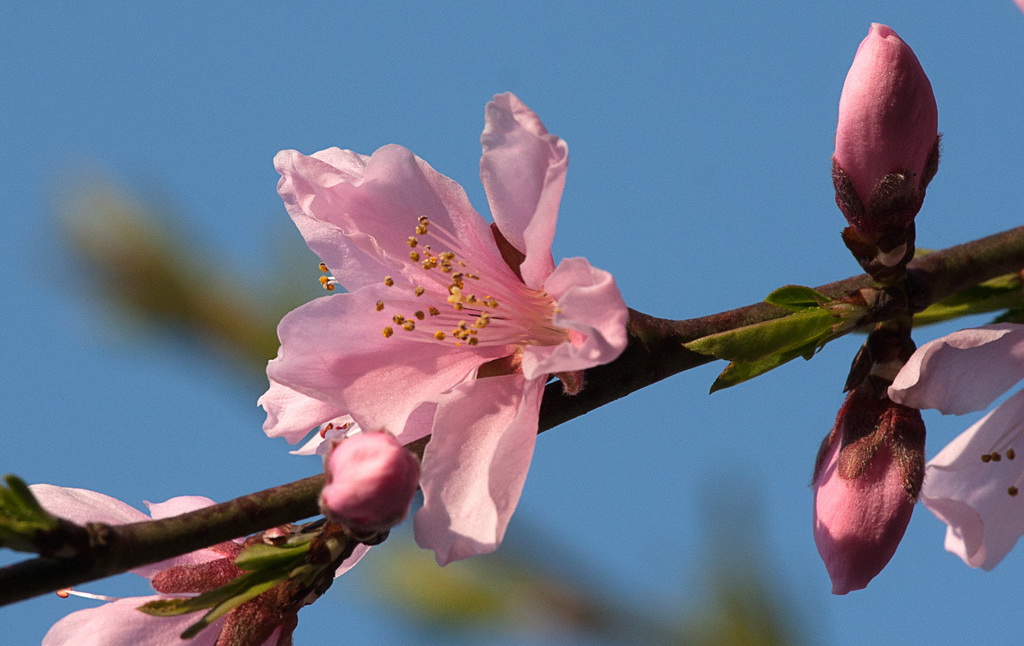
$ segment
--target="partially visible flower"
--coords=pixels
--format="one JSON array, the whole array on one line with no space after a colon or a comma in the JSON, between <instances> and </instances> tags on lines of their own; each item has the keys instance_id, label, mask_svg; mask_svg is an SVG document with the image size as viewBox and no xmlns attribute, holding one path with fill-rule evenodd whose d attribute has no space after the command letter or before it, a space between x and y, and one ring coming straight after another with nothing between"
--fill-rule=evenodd
<instances>
[{"instance_id":1,"label":"partially visible flower","mask_svg":"<svg viewBox=\"0 0 1024 646\"><path fill-rule=\"evenodd\" d=\"M1024 12L1024 0L1015 0L1015 2L1019 9L1023 12Z\"/></svg>"},{"instance_id":2,"label":"partially visible flower","mask_svg":"<svg viewBox=\"0 0 1024 646\"><path fill-rule=\"evenodd\" d=\"M863 386L850 392L839 412L834 427L822 444L814 473L814 536L816 545L832 581L834 594L840 595L863 588L883 569L895 553L909 523L921 484L925 430L919 412L873 394L870 388Z\"/></svg>"},{"instance_id":3,"label":"partially visible flower","mask_svg":"<svg viewBox=\"0 0 1024 646\"><path fill-rule=\"evenodd\" d=\"M944 547L971 566L990 570L1002 560L1024 533L1024 442L1024 394L1023 390L1012 396L952 441L928 463L921 500L933 513L948 525ZM983 409L1024 378L1024 325L1005 323L958 331L930 342L920 347L896 378L889 390L891 399L916 408L934 408L945 414L962 414Z\"/></svg>"},{"instance_id":4,"label":"partially visible flower","mask_svg":"<svg viewBox=\"0 0 1024 646\"><path fill-rule=\"evenodd\" d=\"M321 495L321 508L329 519L344 526L356 535L367 536L386 531L403 520L407 514L413 497L418 488L420 468L418 460L389 433L383 432L363 432L333 443L326 461L327 481Z\"/></svg>"},{"instance_id":5,"label":"partially visible flower","mask_svg":"<svg viewBox=\"0 0 1024 646\"><path fill-rule=\"evenodd\" d=\"M286 315L278 329L282 349L268 367L270 388L259 402L268 412L265 432L297 442L316 426L348 414L364 429L387 429L405 444L431 434L422 462L423 507L415 518L419 545L433 549L440 564L494 550L500 542L520 495L533 452L542 392L550 374L562 375L569 390L579 389L579 371L614 360L625 349L627 309L610 274L594 268L583 258L565 259L556 267L550 253L567 164L567 144L547 131L537 116L514 95L502 94L487 105L480 176L496 223L489 225L474 211L461 187L400 146L388 145L367 156L332 148L307 157L295 151L280 152L274 162L282 176L278 189L290 214L311 249L321 257L325 288L342 285L350 292L320 298Z\"/></svg>"},{"instance_id":6,"label":"partially visible flower","mask_svg":"<svg viewBox=\"0 0 1024 646\"><path fill-rule=\"evenodd\" d=\"M43 639L42 646L108 646L120 644L135 646L165 646L171 644L186 646L215 646L224 631L242 629L251 634L253 628L267 630L256 643L265 646L276 646L282 636L289 634L294 625L261 626L232 626L232 616L222 617L189 641L178 636L202 616L198 613L167 617L157 617L138 611L139 607L151 601L171 598L186 593L199 593L225 584L242 573L233 561L242 548L241 542L233 540L157 563L137 568L131 571L149 579L161 595L123 598L100 606L73 612L56 623ZM163 503L147 503L151 517L118 500L100 493L83 489L37 484L30 488L43 507L53 514L79 524L92 522L117 525L175 516L214 504L212 500L196 496L175 497ZM339 570L339 574L354 565L368 549L361 544Z\"/></svg>"},{"instance_id":7,"label":"partially visible flower","mask_svg":"<svg viewBox=\"0 0 1024 646\"><path fill-rule=\"evenodd\" d=\"M873 273L904 263L912 256L914 248L913 221L922 204L927 186L937 170L939 157L938 114L931 84L911 48L889 27L875 22L860 45L845 82L840 100L833 166L836 201L851 226L843 236L862 264L873 262L880 265Z\"/></svg>"}]
</instances>

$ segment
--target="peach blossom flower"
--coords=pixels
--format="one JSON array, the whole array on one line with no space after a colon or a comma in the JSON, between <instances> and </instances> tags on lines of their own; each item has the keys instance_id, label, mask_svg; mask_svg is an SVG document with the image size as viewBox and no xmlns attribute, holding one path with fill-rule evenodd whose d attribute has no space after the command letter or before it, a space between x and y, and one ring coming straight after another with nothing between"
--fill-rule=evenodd
<instances>
[{"instance_id":1,"label":"peach blossom flower","mask_svg":"<svg viewBox=\"0 0 1024 646\"><path fill-rule=\"evenodd\" d=\"M518 501L533 452L542 392L551 374L573 373L614 360L625 347L627 309L610 274L594 268L584 258L568 258L555 267L551 249L567 165L567 144L547 131L537 116L513 94L502 94L487 105L480 173L495 222L491 226L473 209L461 187L401 146L387 145L369 156L334 148L309 155L283 150L274 161L282 177L277 188L303 237L333 275L321 279L329 290L340 284L349 291L310 302L285 316L278 329L282 349L268 367L270 389L259 401L268 414L265 432L297 442L316 426L348 414L365 430L388 429L404 443L432 435L423 457L421 483L425 501L415 521L418 543L433 549L440 564L496 549Z\"/></svg>"}]
</instances>

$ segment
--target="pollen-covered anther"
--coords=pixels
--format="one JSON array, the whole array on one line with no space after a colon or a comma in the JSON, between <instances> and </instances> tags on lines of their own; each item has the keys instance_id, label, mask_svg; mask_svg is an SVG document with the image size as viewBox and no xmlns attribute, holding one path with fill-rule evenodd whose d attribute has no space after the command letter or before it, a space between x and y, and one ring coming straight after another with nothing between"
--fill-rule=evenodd
<instances>
[{"instance_id":1,"label":"pollen-covered anther","mask_svg":"<svg viewBox=\"0 0 1024 646\"><path fill-rule=\"evenodd\" d=\"M445 333L442 331L437 331L434 335L433 334L434 338L440 341L443 341L446 337Z\"/></svg>"},{"instance_id":2,"label":"pollen-covered anther","mask_svg":"<svg viewBox=\"0 0 1024 646\"><path fill-rule=\"evenodd\" d=\"M402 315L394 315L392 320L393 320L395 324L401 325L405 322L406 318Z\"/></svg>"},{"instance_id":3,"label":"pollen-covered anther","mask_svg":"<svg viewBox=\"0 0 1024 646\"><path fill-rule=\"evenodd\" d=\"M437 267L438 262L436 257L431 256L422 261L421 265L423 269L428 270L432 269Z\"/></svg>"},{"instance_id":4,"label":"pollen-covered anther","mask_svg":"<svg viewBox=\"0 0 1024 646\"><path fill-rule=\"evenodd\" d=\"M326 264L322 262L320 262L318 266L320 271L324 273L328 273L329 270Z\"/></svg>"},{"instance_id":5,"label":"pollen-covered anther","mask_svg":"<svg viewBox=\"0 0 1024 646\"><path fill-rule=\"evenodd\" d=\"M377 301L376 305L375 306L376 311L382 311L384 308L384 302L382 301Z\"/></svg>"},{"instance_id":6,"label":"pollen-covered anther","mask_svg":"<svg viewBox=\"0 0 1024 646\"><path fill-rule=\"evenodd\" d=\"M472 337L467 340L467 344L471 346L475 346L479 343L479 339L475 337Z\"/></svg>"},{"instance_id":7,"label":"pollen-covered anther","mask_svg":"<svg viewBox=\"0 0 1024 646\"><path fill-rule=\"evenodd\" d=\"M430 306L427 311L430 316L436 316L440 315L440 312L436 307Z\"/></svg>"},{"instance_id":8,"label":"pollen-covered anther","mask_svg":"<svg viewBox=\"0 0 1024 646\"><path fill-rule=\"evenodd\" d=\"M402 325L403 329L407 331L413 331L415 328L415 322L411 320L406 320Z\"/></svg>"},{"instance_id":9,"label":"pollen-covered anther","mask_svg":"<svg viewBox=\"0 0 1024 646\"><path fill-rule=\"evenodd\" d=\"M394 285L394 281L392 277L390 276L385 276L384 280L384 284L389 287L393 286Z\"/></svg>"},{"instance_id":10,"label":"pollen-covered anther","mask_svg":"<svg viewBox=\"0 0 1024 646\"><path fill-rule=\"evenodd\" d=\"M394 333L393 327L387 326L382 329L382 333L385 338L390 338Z\"/></svg>"},{"instance_id":11,"label":"pollen-covered anther","mask_svg":"<svg viewBox=\"0 0 1024 646\"><path fill-rule=\"evenodd\" d=\"M415 318L421 321L425 319L425 315L423 311L415 311L414 314Z\"/></svg>"},{"instance_id":12,"label":"pollen-covered anther","mask_svg":"<svg viewBox=\"0 0 1024 646\"><path fill-rule=\"evenodd\" d=\"M425 292L425 287L419 285L415 287L414 292L417 297L422 296Z\"/></svg>"},{"instance_id":13,"label":"pollen-covered anther","mask_svg":"<svg viewBox=\"0 0 1024 646\"><path fill-rule=\"evenodd\" d=\"M407 240L407 243L410 248L415 248L418 244L418 239L413 236L409 236Z\"/></svg>"},{"instance_id":14,"label":"pollen-covered anther","mask_svg":"<svg viewBox=\"0 0 1024 646\"><path fill-rule=\"evenodd\" d=\"M411 251L409 254L409 258L414 262L419 262L420 260L420 253L416 251Z\"/></svg>"}]
</instances>

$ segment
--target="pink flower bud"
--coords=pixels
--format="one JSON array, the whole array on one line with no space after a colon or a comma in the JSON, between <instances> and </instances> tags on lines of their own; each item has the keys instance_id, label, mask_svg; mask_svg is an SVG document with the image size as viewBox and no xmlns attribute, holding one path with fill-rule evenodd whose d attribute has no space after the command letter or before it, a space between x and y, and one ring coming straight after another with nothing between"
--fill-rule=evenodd
<instances>
[{"instance_id":1,"label":"pink flower bud","mask_svg":"<svg viewBox=\"0 0 1024 646\"><path fill-rule=\"evenodd\" d=\"M344 439L333 446L325 463L327 482L321 494L321 509L329 519L343 525L357 535L366 536L384 531L402 521L407 513L413 496L418 488L420 468L418 460L389 433L384 431L359 433Z\"/></svg>"},{"instance_id":2,"label":"pink flower bud","mask_svg":"<svg viewBox=\"0 0 1024 646\"><path fill-rule=\"evenodd\" d=\"M814 539L833 584L832 594L843 594L863 588L884 568L896 551L910 520L923 477L924 426L919 412L871 394L871 388L852 390L838 413L835 427L823 442L814 475Z\"/></svg>"},{"instance_id":3,"label":"pink flower bud","mask_svg":"<svg viewBox=\"0 0 1024 646\"><path fill-rule=\"evenodd\" d=\"M864 267L878 279L894 272L891 268L904 265L912 257L914 242L913 221L923 202L926 187L938 169L939 144L937 107L930 82L911 48L889 27L874 22L860 45L845 82L840 100L833 166L833 178L837 202L852 230L843 233L847 244Z\"/></svg>"}]
</instances>

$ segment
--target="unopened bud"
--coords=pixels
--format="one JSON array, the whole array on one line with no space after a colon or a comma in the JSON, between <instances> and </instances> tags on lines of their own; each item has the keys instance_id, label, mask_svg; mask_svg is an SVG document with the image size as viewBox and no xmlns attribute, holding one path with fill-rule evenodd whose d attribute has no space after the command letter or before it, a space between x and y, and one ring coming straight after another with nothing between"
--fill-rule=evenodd
<instances>
[{"instance_id":1,"label":"unopened bud","mask_svg":"<svg viewBox=\"0 0 1024 646\"><path fill-rule=\"evenodd\" d=\"M894 554L906 530L923 481L925 429L919 411L894 403L884 396L878 397L871 388L863 387L852 390L838 413L835 426L822 443L814 473L814 537L820 555L832 581L834 595L864 588L884 568Z\"/></svg>"},{"instance_id":2,"label":"unopened bud","mask_svg":"<svg viewBox=\"0 0 1024 646\"><path fill-rule=\"evenodd\" d=\"M329 519L342 525L358 536L369 536L386 530L402 521L406 515L418 485L420 468L418 460L389 433L384 431L358 433L342 440L333 446L325 463L327 482L321 494L321 509Z\"/></svg>"},{"instance_id":3,"label":"unopened bud","mask_svg":"<svg viewBox=\"0 0 1024 646\"><path fill-rule=\"evenodd\" d=\"M911 48L889 27L874 22L859 48L845 81L840 101L833 166L833 177L837 203L851 227L844 232L844 239L864 268L877 277L901 270L914 252L914 219L924 200L925 189L937 170L939 158L939 143L937 107L930 82Z\"/></svg>"}]
</instances>

